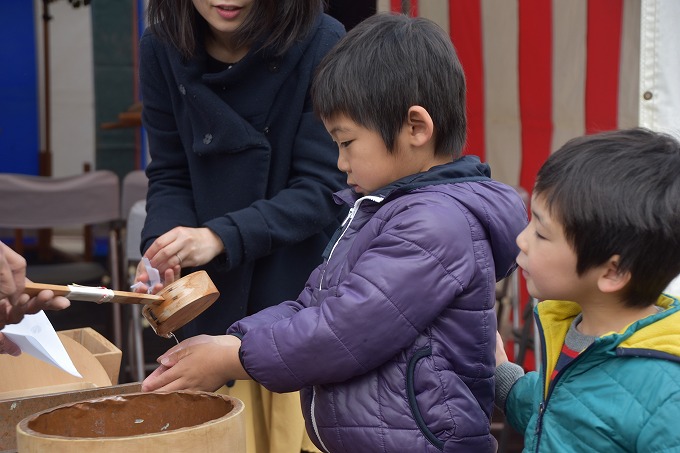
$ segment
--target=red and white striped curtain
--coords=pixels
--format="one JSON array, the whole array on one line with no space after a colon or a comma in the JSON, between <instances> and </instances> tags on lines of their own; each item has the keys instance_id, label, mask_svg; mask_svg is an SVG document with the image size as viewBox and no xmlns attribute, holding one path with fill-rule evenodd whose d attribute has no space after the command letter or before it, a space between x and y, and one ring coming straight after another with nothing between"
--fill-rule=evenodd
<instances>
[{"instance_id":1,"label":"red and white striped curtain","mask_svg":"<svg viewBox=\"0 0 680 453\"><path fill-rule=\"evenodd\" d=\"M570 138L588 133L638 125L640 30L640 0L391 0L378 2L378 11L388 10L431 18L449 32L465 71L468 89L468 140L465 152L478 155L490 164L496 179L531 191L536 173L547 157Z\"/></svg>"},{"instance_id":2,"label":"red and white striped curtain","mask_svg":"<svg viewBox=\"0 0 680 453\"><path fill-rule=\"evenodd\" d=\"M448 31L465 71L467 86L468 138L465 152L476 155L490 164L493 178L514 186L520 186L530 193L538 170L550 154L571 138L586 134L638 125L640 57L641 3L653 0L388 0L378 0L378 11L400 12L432 19ZM520 310L524 309L528 296L523 281L520 286ZM527 370L534 367L534 354L529 350L525 359Z\"/></svg>"}]
</instances>

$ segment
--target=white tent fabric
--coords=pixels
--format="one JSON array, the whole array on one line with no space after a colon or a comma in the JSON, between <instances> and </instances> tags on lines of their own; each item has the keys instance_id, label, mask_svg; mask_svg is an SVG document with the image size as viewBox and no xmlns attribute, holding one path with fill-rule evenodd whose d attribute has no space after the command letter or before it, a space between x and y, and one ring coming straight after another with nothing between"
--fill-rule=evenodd
<instances>
[{"instance_id":1,"label":"white tent fabric","mask_svg":"<svg viewBox=\"0 0 680 453\"><path fill-rule=\"evenodd\" d=\"M640 125L655 130L666 132L680 139L680 84L678 80L680 72L680 51L677 45L680 40L680 30L677 25L680 21L680 2L676 0L643 0L641 14L640 92L639 110ZM667 288L668 293L680 298L680 275Z\"/></svg>"},{"instance_id":2,"label":"white tent fabric","mask_svg":"<svg viewBox=\"0 0 680 453\"><path fill-rule=\"evenodd\" d=\"M641 14L640 90L639 109L640 126L669 133L680 139L680 83L678 82L680 73L680 50L677 45L680 40L680 31L677 26L680 21L680 2L676 0L643 0Z\"/></svg>"}]
</instances>

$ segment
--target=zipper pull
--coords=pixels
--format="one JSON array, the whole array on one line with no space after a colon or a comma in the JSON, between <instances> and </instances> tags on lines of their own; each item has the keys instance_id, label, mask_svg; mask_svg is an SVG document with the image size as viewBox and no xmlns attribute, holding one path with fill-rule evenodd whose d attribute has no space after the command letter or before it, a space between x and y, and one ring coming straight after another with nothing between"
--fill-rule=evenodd
<instances>
[{"instance_id":1,"label":"zipper pull","mask_svg":"<svg viewBox=\"0 0 680 453\"><path fill-rule=\"evenodd\" d=\"M538 411L538 416L535 430L535 434L539 433L541 429L542 421L543 413L544 415L545 405L543 401L539 406Z\"/></svg>"},{"instance_id":2,"label":"zipper pull","mask_svg":"<svg viewBox=\"0 0 680 453\"><path fill-rule=\"evenodd\" d=\"M341 227L344 227L354 216L356 212L357 208L357 204L356 204L351 207L349 212L348 213L348 214L344 220L341 225Z\"/></svg>"}]
</instances>

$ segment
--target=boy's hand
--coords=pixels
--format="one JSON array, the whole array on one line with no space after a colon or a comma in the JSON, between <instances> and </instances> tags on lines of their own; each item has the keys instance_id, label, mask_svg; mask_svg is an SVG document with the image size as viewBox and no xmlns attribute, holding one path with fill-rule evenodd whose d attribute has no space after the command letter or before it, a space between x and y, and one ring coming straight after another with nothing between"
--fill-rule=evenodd
<instances>
[{"instance_id":1,"label":"boy's hand","mask_svg":"<svg viewBox=\"0 0 680 453\"><path fill-rule=\"evenodd\" d=\"M238 355L241 340L232 335L215 336L199 335L187 339L170 349L158 358L160 366L142 382L142 391L159 391L192 390L215 391L230 380L241 379L250 379L241 365Z\"/></svg>"},{"instance_id":2,"label":"boy's hand","mask_svg":"<svg viewBox=\"0 0 680 453\"><path fill-rule=\"evenodd\" d=\"M504 347L504 343L502 338L499 332L497 330L496 335L496 349L495 347L496 366L502 365L501 364L509 361Z\"/></svg>"}]
</instances>

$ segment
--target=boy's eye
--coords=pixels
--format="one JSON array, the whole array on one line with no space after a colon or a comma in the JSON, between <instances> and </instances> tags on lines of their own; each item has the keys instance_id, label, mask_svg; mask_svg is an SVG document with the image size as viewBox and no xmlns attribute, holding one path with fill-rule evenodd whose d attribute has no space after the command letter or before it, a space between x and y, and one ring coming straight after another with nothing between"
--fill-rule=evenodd
<instances>
[{"instance_id":1,"label":"boy's eye","mask_svg":"<svg viewBox=\"0 0 680 453\"><path fill-rule=\"evenodd\" d=\"M342 147L344 148L350 145L353 141L354 140L348 140L350 141L346 141L340 142L340 147Z\"/></svg>"},{"instance_id":2,"label":"boy's eye","mask_svg":"<svg viewBox=\"0 0 680 453\"><path fill-rule=\"evenodd\" d=\"M538 239L546 239L545 237L536 231L535 230L535 234Z\"/></svg>"}]
</instances>

